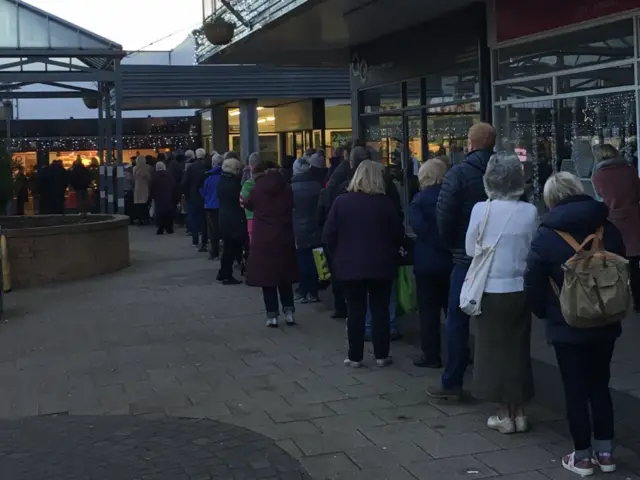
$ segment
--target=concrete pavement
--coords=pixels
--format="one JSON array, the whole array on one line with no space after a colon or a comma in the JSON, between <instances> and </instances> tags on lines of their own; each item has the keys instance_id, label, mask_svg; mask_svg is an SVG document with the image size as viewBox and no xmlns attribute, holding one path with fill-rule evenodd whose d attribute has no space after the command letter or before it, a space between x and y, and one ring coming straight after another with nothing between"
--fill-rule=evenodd
<instances>
[{"instance_id":1,"label":"concrete pavement","mask_svg":"<svg viewBox=\"0 0 640 480\"><path fill-rule=\"evenodd\" d=\"M349 370L342 365L346 349L344 325L331 320L321 306L302 305L297 312L299 326L274 330L265 328L260 291L244 286L222 287L215 282L217 263L196 252L182 233L157 238L151 228L131 229L132 267L120 273L86 281L12 293L6 296L7 320L0 328L0 477L13 480L42 479L43 472L57 472L55 479L219 479L296 478L372 480L501 478L507 480L534 480L575 478L560 466L559 457L571 449L560 414L531 406L531 433L507 437L486 429L485 422L492 405L478 403L452 404L432 402L426 397L425 388L438 383L439 373L414 368L410 358L418 353L414 347L399 342L392 347L395 364L385 370L376 369L369 355L367 369ZM640 456L624 447L619 450L620 473L606 476L612 479L640 479Z\"/></svg>"}]
</instances>

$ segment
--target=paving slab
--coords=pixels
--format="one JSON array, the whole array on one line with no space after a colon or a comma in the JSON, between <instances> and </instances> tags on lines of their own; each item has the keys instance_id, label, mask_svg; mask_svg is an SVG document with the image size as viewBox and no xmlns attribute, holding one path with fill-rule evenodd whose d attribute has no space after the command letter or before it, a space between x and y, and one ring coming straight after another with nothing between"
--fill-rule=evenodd
<instances>
[{"instance_id":1,"label":"paving slab","mask_svg":"<svg viewBox=\"0 0 640 480\"><path fill-rule=\"evenodd\" d=\"M508 480L539 480L543 478L568 478L558 460L570 447L562 414L531 405L531 433L506 437L486 429L486 418L495 406L472 401L459 404L431 401L424 388L438 384L440 371L414 368L410 359L420 354L413 346L401 343L392 345L393 365L385 370L371 366L371 344L366 345L367 368L347 369L341 364L346 350L344 323L331 320L323 304L298 306L296 328L265 329L261 291L243 285L224 287L214 280L219 264L192 250L183 234L157 238L151 228L131 228L132 265L122 272L82 281L13 292L5 297L6 311L0 334L0 445L3 455L3 471L10 480L147 478L179 480L208 479L247 479L386 480L502 478ZM619 449L620 474L609 478L640 478L640 459L632 447ZM618 381L631 386L639 370L628 360L615 366Z\"/></svg>"}]
</instances>

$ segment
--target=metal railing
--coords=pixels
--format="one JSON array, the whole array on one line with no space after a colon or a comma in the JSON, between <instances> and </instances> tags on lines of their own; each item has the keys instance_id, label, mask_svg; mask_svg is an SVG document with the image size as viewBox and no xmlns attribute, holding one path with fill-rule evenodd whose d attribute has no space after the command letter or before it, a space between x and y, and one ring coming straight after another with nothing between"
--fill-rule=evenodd
<instances>
[{"instance_id":1,"label":"metal railing","mask_svg":"<svg viewBox=\"0 0 640 480\"><path fill-rule=\"evenodd\" d=\"M232 12L224 5L222 0L203 0L207 6L203 9L206 17L205 21L219 17L223 17L236 25L234 36L231 43L233 43L266 25L270 22L290 12L309 0L225 0L236 12ZM204 40L200 39L196 49L196 55L198 63L222 50L226 46L215 46ZM236 17L241 17L242 22Z\"/></svg>"}]
</instances>

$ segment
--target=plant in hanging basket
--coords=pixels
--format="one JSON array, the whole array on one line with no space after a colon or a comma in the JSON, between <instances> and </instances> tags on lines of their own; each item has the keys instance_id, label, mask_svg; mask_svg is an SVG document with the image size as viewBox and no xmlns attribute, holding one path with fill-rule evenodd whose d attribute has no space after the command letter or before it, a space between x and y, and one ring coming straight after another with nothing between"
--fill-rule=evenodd
<instances>
[{"instance_id":1,"label":"plant in hanging basket","mask_svg":"<svg viewBox=\"0 0 640 480\"><path fill-rule=\"evenodd\" d=\"M83 101L86 107L90 109L97 109L98 107L98 98L94 97L83 97Z\"/></svg>"},{"instance_id":2,"label":"plant in hanging basket","mask_svg":"<svg viewBox=\"0 0 640 480\"><path fill-rule=\"evenodd\" d=\"M212 21L207 21L203 26L203 31L206 38L212 44L217 46L226 45L230 43L233 37L235 29L235 24L221 17L217 17Z\"/></svg>"}]
</instances>

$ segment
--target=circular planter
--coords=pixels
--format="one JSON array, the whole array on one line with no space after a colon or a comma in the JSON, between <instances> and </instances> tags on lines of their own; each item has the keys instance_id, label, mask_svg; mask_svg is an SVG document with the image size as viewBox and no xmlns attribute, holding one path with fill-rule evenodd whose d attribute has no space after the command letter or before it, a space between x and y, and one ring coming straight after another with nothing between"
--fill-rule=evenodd
<instances>
[{"instance_id":1,"label":"circular planter","mask_svg":"<svg viewBox=\"0 0 640 480\"><path fill-rule=\"evenodd\" d=\"M212 21L204 23L203 28L203 32L207 40L214 45L219 46L226 45L230 43L233 37L235 29L235 25L233 23L226 20L224 18L218 17Z\"/></svg>"},{"instance_id":2,"label":"circular planter","mask_svg":"<svg viewBox=\"0 0 640 480\"><path fill-rule=\"evenodd\" d=\"M130 264L128 230L130 217L119 215L90 215L87 220L82 220L79 215L41 215L37 216L26 216L0 217L0 222L6 237L13 290L59 281L76 280L113 272L123 269Z\"/></svg>"}]
</instances>

